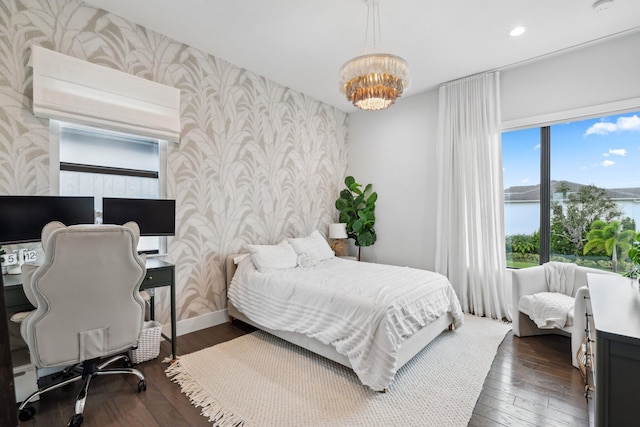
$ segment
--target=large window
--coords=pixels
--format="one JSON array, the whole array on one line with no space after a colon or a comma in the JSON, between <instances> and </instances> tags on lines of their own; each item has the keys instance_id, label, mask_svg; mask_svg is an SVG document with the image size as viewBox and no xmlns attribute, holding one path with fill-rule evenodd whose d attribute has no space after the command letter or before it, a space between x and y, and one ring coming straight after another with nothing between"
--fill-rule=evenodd
<instances>
[{"instance_id":1,"label":"large window","mask_svg":"<svg viewBox=\"0 0 640 427\"><path fill-rule=\"evenodd\" d=\"M552 125L547 127L504 132L502 136L504 169L505 225L507 265L511 267L525 267L549 261L570 262L606 270L625 272L629 268L627 252L636 239L640 220L640 175L636 172L640 161L640 112Z\"/></svg>"},{"instance_id":2,"label":"large window","mask_svg":"<svg viewBox=\"0 0 640 427\"><path fill-rule=\"evenodd\" d=\"M540 218L540 129L526 129L517 131L503 133L502 138L505 211L505 222L507 253L507 265L511 267L523 267L538 263Z\"/></svg>"},{"instance_id":3,"label":"large window","mask_svg":"<svg viewBox=\"0 0 640 427\"><path fill-rule=\"evenodd\" d=\"M51 121L59 138L60 171L59 180L59 195L95 196L96 222L102 223L102 197L140 198L162 198L164 194L160 169L162 153L167 148L158 140L86 127ZM150 253L164 252L164 239L157 237L141 237L139 251Z\"/></svg>"}]
</instances>

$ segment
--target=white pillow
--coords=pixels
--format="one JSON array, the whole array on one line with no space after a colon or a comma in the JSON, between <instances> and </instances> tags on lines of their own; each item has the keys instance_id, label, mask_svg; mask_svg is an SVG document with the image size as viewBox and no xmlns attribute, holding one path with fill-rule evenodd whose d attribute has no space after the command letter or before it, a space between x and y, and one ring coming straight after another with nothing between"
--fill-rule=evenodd
<instances>
[{"instance_id":1,"label":"white pillow","mask_svg":"<svg viewBox=\"0 0 640 427\"><path fill-rule=\"evenodd\" d=\"M317 229L308 236L301 238L295 238L289 239L289 242L297 254L299 263L303 267L310 267L316 265L320 262L327 259L333 258L335 255L333 251L327 242Z\"/></svg>"},{"instance_id":2,"label":"white pillow","mask_svg":"<svg viewBox=\"0 0 640 427\"><path fill-rule=\"evenodd\" d=\"M293 268L297 267L297 254L289 243L285 241L278 245L248 245L248 248L251 254L252 261L257 269L261 272L267 272L275 270L279 270Z\"/></svg>"}]
</instances>

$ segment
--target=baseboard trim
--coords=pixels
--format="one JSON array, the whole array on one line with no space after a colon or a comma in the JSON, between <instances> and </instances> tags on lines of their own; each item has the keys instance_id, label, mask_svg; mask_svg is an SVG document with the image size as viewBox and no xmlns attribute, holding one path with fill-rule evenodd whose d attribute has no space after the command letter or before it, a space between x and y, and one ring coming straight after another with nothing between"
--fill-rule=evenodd
<instances>
[{"instance_id":1,"label":"baseboard trim","mask_svg":"<svg viewBox=\"0 0 640 427\"><path fill-rule=\"evenodd\" d=\"M179 336L217 325L228 322L227 308L219 311L209 313L178 321L176 325L176 335ZM163 333L170 337L171 335L170 325L163 325Z\"/></svg>"}]
</instances>

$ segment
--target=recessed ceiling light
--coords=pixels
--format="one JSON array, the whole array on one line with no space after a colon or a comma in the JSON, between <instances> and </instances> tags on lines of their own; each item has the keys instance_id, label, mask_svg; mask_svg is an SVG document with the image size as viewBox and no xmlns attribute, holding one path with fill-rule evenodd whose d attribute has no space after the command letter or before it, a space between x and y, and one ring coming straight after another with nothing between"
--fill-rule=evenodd
<instances>
[{"instance_id":1,"label":"recessed ceiling light","mask_svg":"<svg viewBox=\"0 0 640 427\"><path fill-rule=\"evenodd\" d=\"M606 10L613 6L614 1L612 0L598 0L593 3L592 7L595 13L596 12L601 12Z\"/></svg>"},{"instance_id":2,"label":"recessed ceiling light","mask_svg":"<svg viewBox=\"0 0 640 427\"><path fill-rule=\"evenodd\" d=\"M509 33L510 36L515 37L521 36L521 35L525 33L526 29L526 27L524 26L516 26L518 27L514 27Z\"/></svg>"}]
</instances>

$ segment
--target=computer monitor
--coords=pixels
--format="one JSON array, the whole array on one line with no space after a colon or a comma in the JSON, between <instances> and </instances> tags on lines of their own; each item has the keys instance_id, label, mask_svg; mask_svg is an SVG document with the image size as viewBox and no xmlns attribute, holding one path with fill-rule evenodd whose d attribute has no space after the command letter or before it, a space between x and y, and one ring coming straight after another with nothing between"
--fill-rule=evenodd
<instances>
[{"instance_id":1,"label":"computer monitor","mask_svg":"<svg viewBox=\"0 0 640 427\"><path fill-rule=\"evenodd\" d=\"M94 197L54 196L16 196L0 195L0 244L9 244L26 243L40 241L42 228L51 221L60 221L66 225L87 224L94 224Z\"/></svg>"},{"instance_id":2,"label":"computer monitor","mask_svg":"<svg viewBox=\"0 0 640 427\"><path fill-rule=\"evenodd\" d=\"M135 221L140 228L140 236L171 236L175 234L175 200L167 199L143 199L121 198L107 198L106 196L103 200L103 224L123 224L130 221Z\"/></svg>"}]
</instances>

